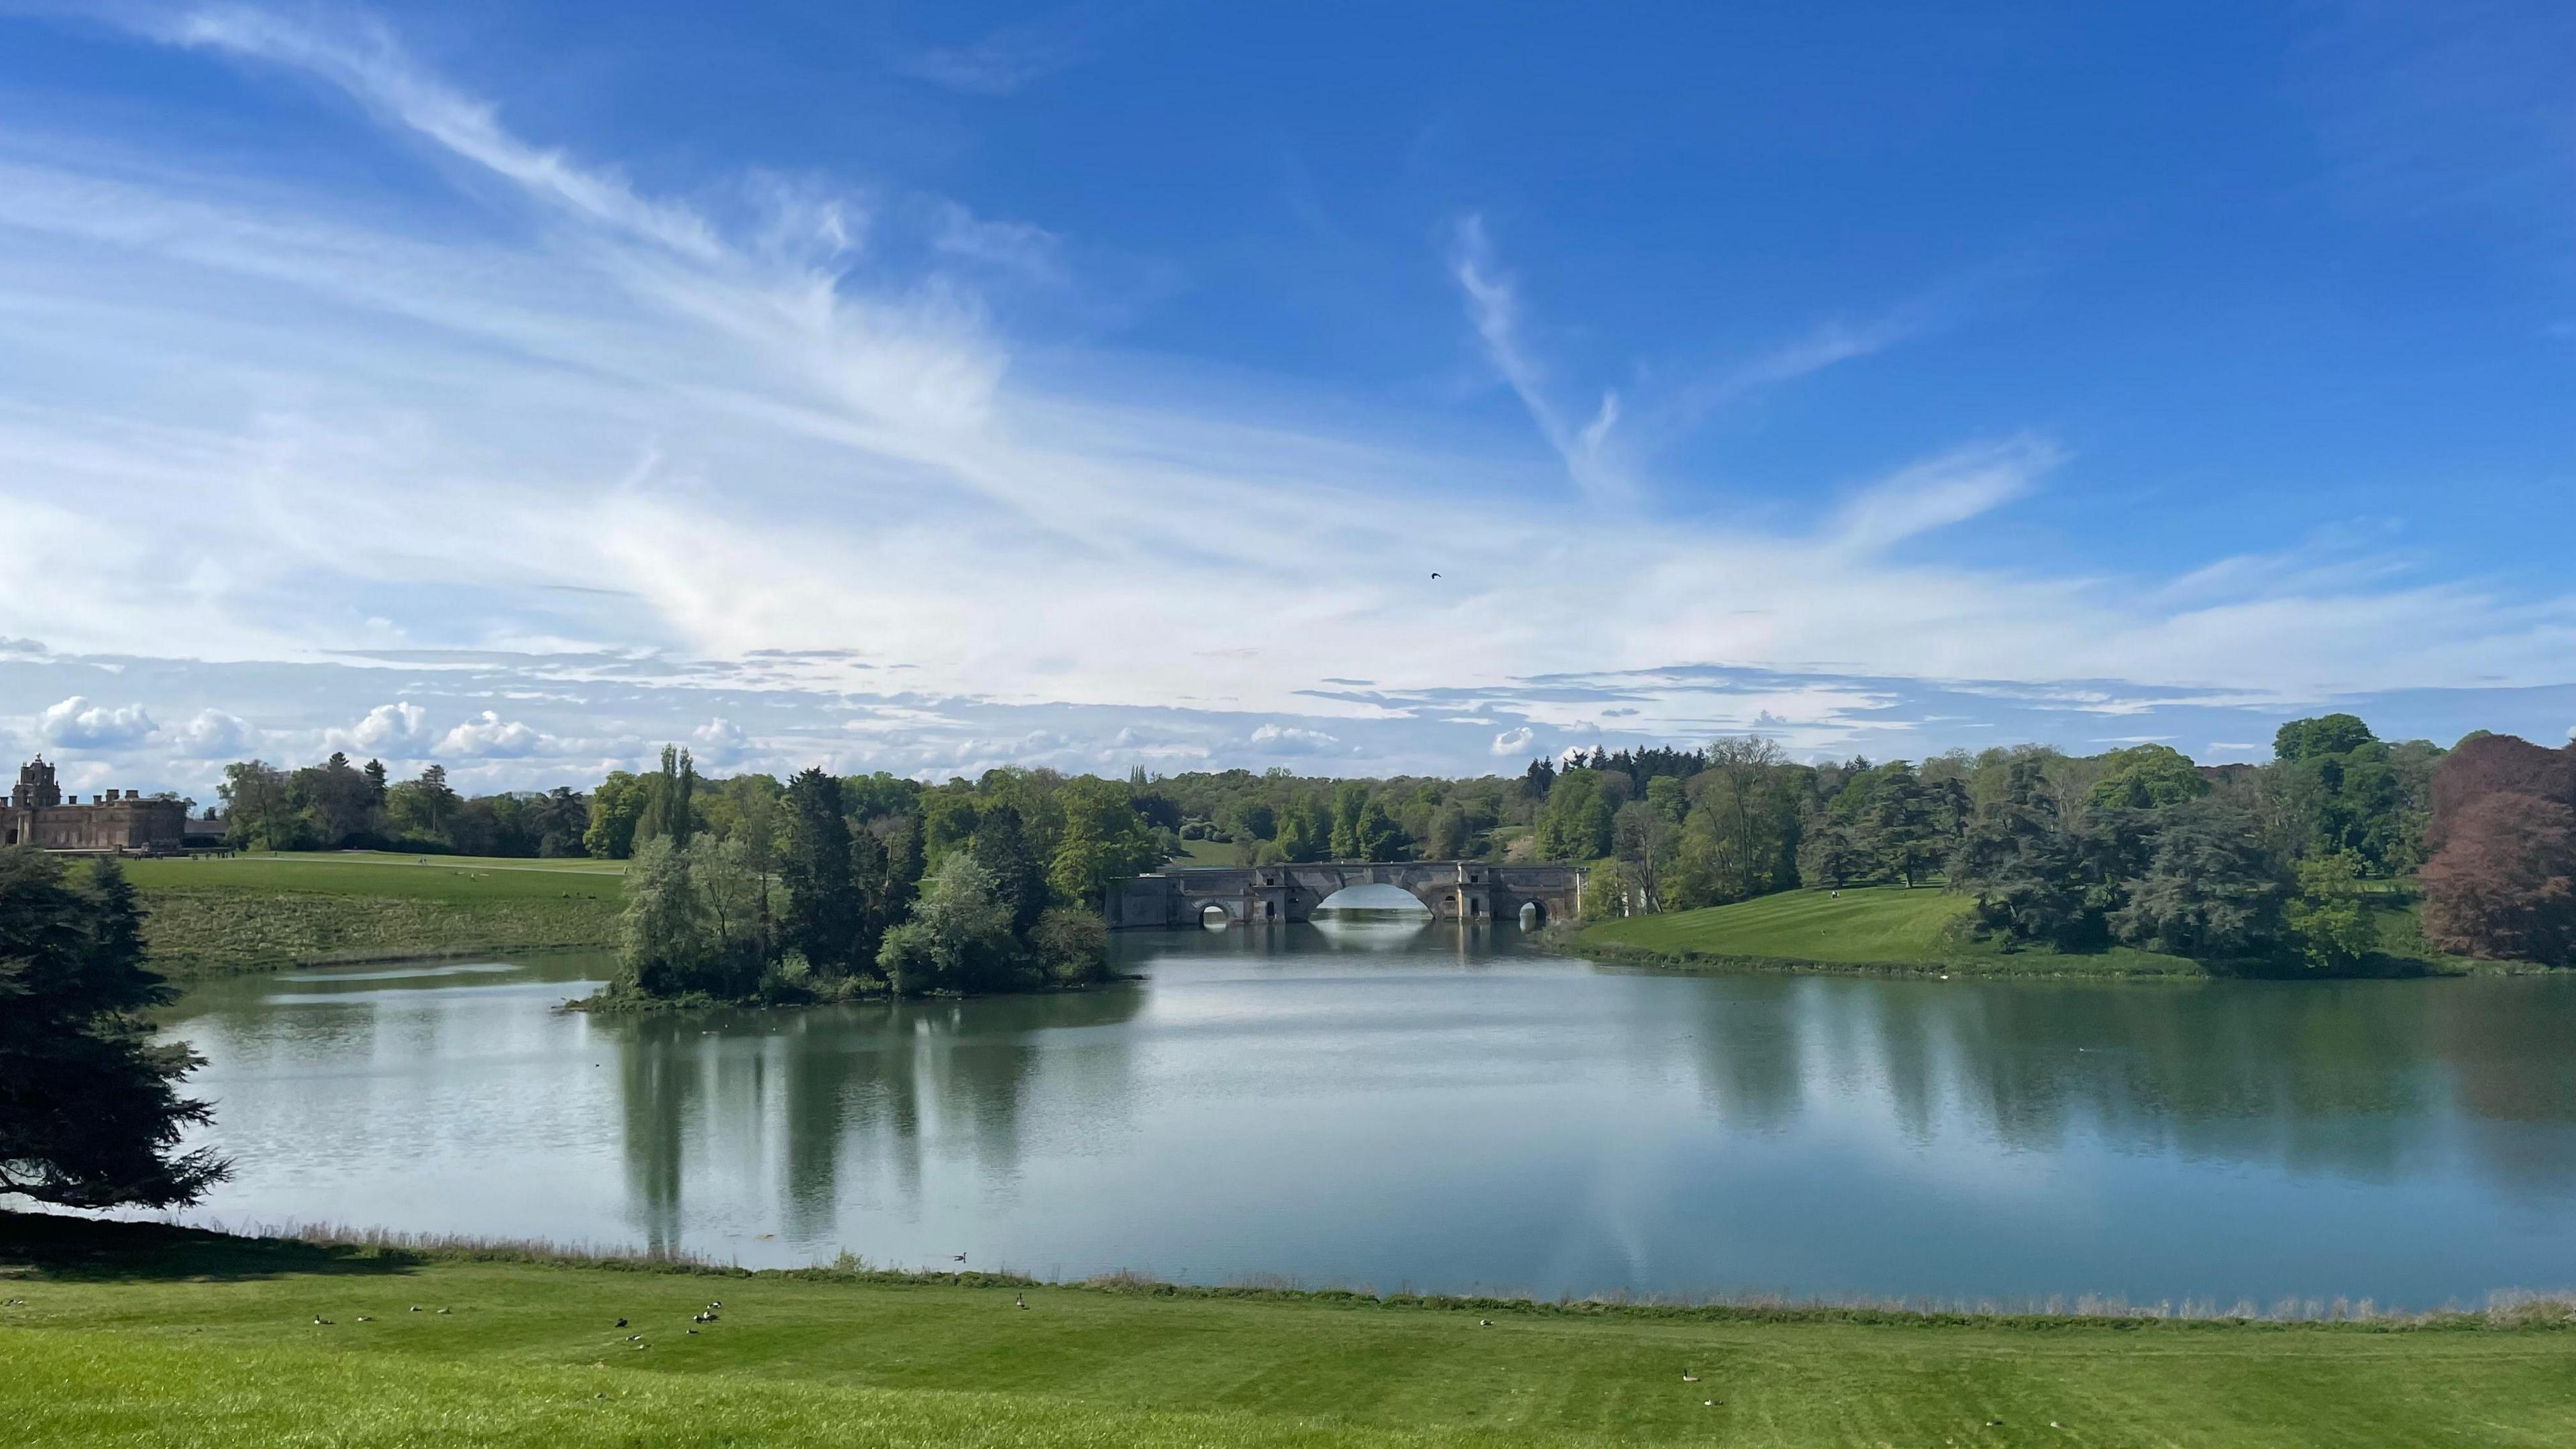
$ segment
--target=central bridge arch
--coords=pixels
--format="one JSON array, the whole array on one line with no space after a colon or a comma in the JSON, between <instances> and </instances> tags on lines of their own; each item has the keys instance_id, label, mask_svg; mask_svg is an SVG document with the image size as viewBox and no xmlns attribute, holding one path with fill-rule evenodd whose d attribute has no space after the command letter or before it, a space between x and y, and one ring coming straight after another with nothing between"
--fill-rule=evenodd
<instances>
[{"instance_id":1,"label":"central bridge arch","mask_svg":"<svg viewBox=\"0 0 2576 1449\"><path fill-rule=\"evenodd\" d=\"M1357 912L1390 912L1412 914L1431 914L1434 910L1414 892L1399 885L1371 882L1343 886L1311 907L1311 914L1346 911Z\"/></svg>"},{"instance_id":2,"label":"central bridge arch","mask_svg":"<svg viewBox=\"0 0 2576 1449\"><path fill-rule=\"evenodd\" d=\"M1104 904L1105 923L1114 929L1145 927L1168 928L1202 924L1211 905L1220 908L1227 924L1259 925L1310 921L1318 911L1406 909L1396 897L1407 897L1434 919L1473 922L1573 919L1579 917L1585 870L1572 865L1498 865L1482 861L1396 862L1327 861L1226 868L1183 868L1154 872L1117 883ZM1368 895L1336 900L1345 893L1362 890Z\"/></svg>"}]
</instances>

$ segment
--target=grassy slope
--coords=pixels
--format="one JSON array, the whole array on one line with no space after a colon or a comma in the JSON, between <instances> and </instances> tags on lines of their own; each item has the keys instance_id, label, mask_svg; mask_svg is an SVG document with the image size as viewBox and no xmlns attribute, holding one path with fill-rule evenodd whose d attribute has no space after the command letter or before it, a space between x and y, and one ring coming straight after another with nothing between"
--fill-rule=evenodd
<instances>
[{"instance_id":1,"label":"grassy slope","mask_svg":"<svg viewBox=\"0 0 2576 1449\"><path fill-rule=\"evenodd\" d=\"M1978 974L2198 976L2206 969L2189 959L2122 947L2097 952L2063 953L2041 946L2005 952L1996 941L1977 939L1962 929L1970 906L1966 898L1935 888L1870 887L1840 892L1796 890L1718 907L1606 922L1584 930L1579 943L1604 955L1682 966L1800 966L1930 970ZM2471 970L2480 964L2430 951L2422 942L2412 893L2391 885L2369 894L2381 944L2377 973L2407 975Z\"/></svg>"},{"instance_id":2,"label":"grassy slope","mask_svg":"<svg viewBox=\"0 0 2576 1449\"><path fill-rule=\"evenodd\" d=\"M1169 861L1163 869L1216 867L1232 868L1238 865L1237 850L1235 843L1185 839L1181 842L1182 854Z\"/></svg>"},{"instance_id":3,"label":"grassy slope","mask_svg":"<svg viewBox=\"0 0 2576 1449\"><path fill-rule=\"evenodd\" d=\"M2007 953L1960 930L1970 905L1966 898L1934 887L1844 889L1838 898L1825 891L1795 890L1719 907L1605 922L1585 930L1581 942L1620 955L1660 958L1675 964L1897 967L2004 974L2103 974L2198 975L2201 968L2182 958L2121 947L2098 953L2062 954L2043 948Z\"/></svg>"},{"instance_id":4,"label":"grassy slope","mask_svg":"<svg viewBox=\"0 0 2576 1449\"><path fill-rule=\"evenodd\" d=\"M2576 1440L2576 1333L2547 1327L2439 1329L2045 1321L1783 1320L1197 1297L1031 1286L1022 1312L1011 1287L679 1273L377 1257L279 1243L252 1254L148 1227L109 1231L173 1247L39 1267L0 1281L0 1348L0 1413L16 1442L67 1445L729 1444L1350 1445L1466 1443L2536 1445ZM720 1320L691 1337L688 1315L717 1297ZM10 1228L32 1220L0 1216L0 1263L12 1259Z\"/></svg>"},{"instance_id":5,"label":"grassy slope","mask_svg":"<svg viewBox=\"0 0 2576 1449\"><path fill-rule=\"evenodd\" d=\"M622 889L619 862L510 860L349 852L134 861L126 867L151 911L145 927L157 968L176 974L207 974L303 963L511 949L612 945Z\"/></svg>"}]
</instances>

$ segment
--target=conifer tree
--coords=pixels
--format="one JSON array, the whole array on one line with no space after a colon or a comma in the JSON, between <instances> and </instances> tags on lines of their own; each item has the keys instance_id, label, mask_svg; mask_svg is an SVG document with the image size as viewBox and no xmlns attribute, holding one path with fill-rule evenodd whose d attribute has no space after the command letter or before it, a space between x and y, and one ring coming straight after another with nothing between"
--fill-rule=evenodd
<instances>
[{"instance_id":1,"label":"conifer tree","mask_svg":"<svg viewBox=\"0 0 2576 1449\"><path fill-rule=\"evenodd\" d=\"M230 1171L213 1149L175 1150L185 1129L211 1120L209 1104L180 1096L176 1085L201 1062L185 1045L156 1043L144 1010L170 1000L170 988L141 965L144 948L135 893L114 861L99 861L86 884L74 882L62 862L30 847L0 851L0 1191L75 1208L180 1206L195 1200Z\"/></svg>"}]
</instances>

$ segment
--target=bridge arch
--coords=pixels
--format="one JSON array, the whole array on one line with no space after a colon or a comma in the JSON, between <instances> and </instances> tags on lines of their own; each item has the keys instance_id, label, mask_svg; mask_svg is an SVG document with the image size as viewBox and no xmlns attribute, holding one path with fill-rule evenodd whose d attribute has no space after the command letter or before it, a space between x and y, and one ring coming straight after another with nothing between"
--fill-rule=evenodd
<instances>
[{"instance_id":1,"label":"bridge arch","mask_svg":"<svg viewBox=\"0 0 2576 1449\"><path fill-rule=\"evenodd\" d=\"M1376 882L1363 882L1344 886L1327 896L1312 908L1316 914L1352 912L1399 914L1433 914L1432 909L1413 892L1399 885Z\"/></svg>"}]
</instances>

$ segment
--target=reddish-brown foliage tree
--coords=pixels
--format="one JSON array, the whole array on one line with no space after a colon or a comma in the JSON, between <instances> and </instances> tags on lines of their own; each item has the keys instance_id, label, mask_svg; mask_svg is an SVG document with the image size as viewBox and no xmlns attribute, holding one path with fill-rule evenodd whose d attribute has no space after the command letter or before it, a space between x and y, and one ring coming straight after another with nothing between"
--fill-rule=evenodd
<instances>
[{"instance_id":1,"label":"reddish-brown foliage tree","mask_svg":"<svg viewBox=\"0 0 2576 1449\"><path fill-rule=\"evenodd\" d=\"M2553 750L2510 735L2487 735L2464 741L2443 760L2433 775L2426 848L2437 854L2448 841L2453 820L2471 804L2498 793L2511 793L2576 806L2576 746Z\"/></svg>"},{"instance_id":2,"label":"reddish-brown foliage tree","mask_svg":"<svg viewBox=\"0 0 2576 1449\"><path fill-rule=\"evenodd\" d=\"M2454 807L2442 848L2419 874L2424 891L2423 930L2427 942L2440 949L2483 959L2536 961L2551 964L2576 964L2576 807L2532 794L2498 791Z\"/></svg>"}]
</instances>

